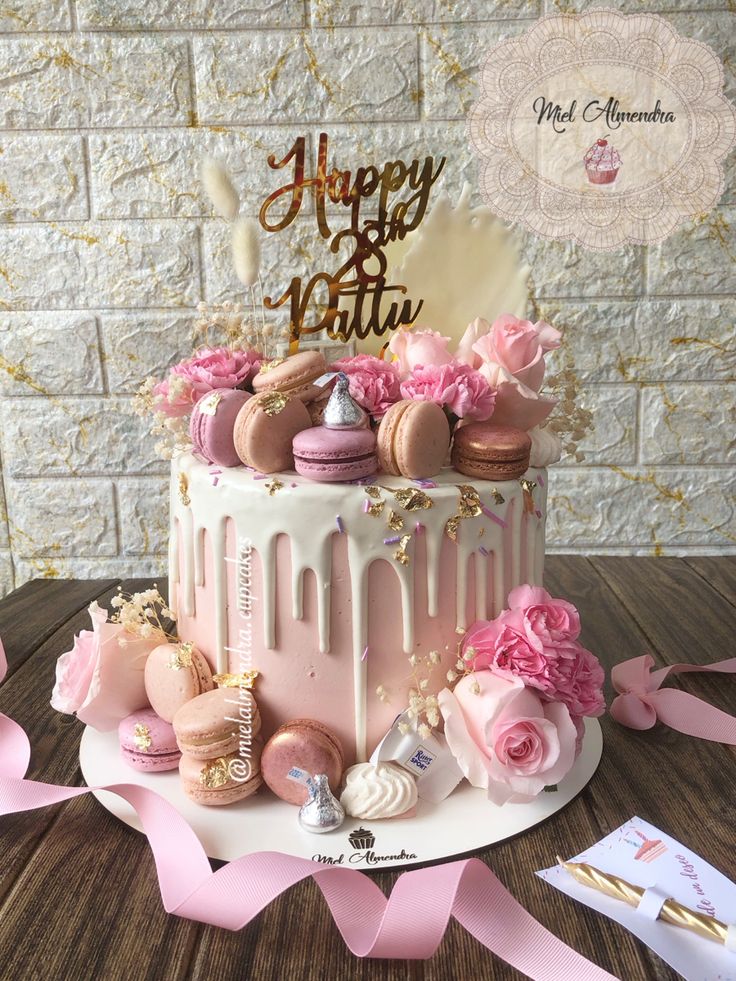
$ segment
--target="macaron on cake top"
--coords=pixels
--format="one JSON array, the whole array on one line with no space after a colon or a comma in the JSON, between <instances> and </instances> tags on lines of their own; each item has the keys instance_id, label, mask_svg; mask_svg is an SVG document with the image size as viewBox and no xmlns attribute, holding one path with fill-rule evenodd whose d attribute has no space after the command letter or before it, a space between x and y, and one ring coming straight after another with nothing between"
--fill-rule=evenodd
<instances>
[{"instance_id":1,"label":"macaron on cake top","mask_svg":"<svg viewBox=\"0 0 736 981\"><path fill-rule=\"evenodd\" d=\"M152 708L164 721L171 723L176 713L183 705L203 692L212 690L214 686L211 670L205 656L190 643L167 643L158 646L150 654L146 662L144 673L144 681L146 693Z\"/></svg>"},{"instance_id":2,"label":"macaron on cake top","mask_svg":"<svg viewBox=\"0 0 736 981\"><path fill-rule=\"evenodd\" d=\"M325 426L318 426L298 432L293 441L294 466L299 474L313 480L327 482L349 481L371 476L378 471L378 460L376 452L376 437L370 429L332 429Z\"/></svg>"},{"instance_id":3,"label":"macaron on cake top","mask_svg":"<svg viewBox=\"0 0 736 981\"><path fill-rule=\"evenodd\" d=\"M241 462L261 473L267 474L294 469L292 445L293 439L300 432L311 427L312 422L304 403L297 398L292 398L279 391L267 391L254 396L243 405L236 419L234 429L234 446Z\"/></svg>"},{"instance_id":4,"label":"macaron on cake top","mask_svg":"<svg viewBox=\"0 0 736 981\"><path fill-rule=\"evenodd\" d=\"M529 466L531 447L531 440L526 432L507 426L495 425L491 422L475 422L456 430L452 452L452 464L454 468L465 475L482 479L502 481L517 479L525 473Z\"/></svg>"},{"instance_id":5,"label":"macaron on cake top","mask_svg":"<svg viewBox=\"0 0 736 981\"><path fill-rule=\"evenodd\" d=\"M125 762L134 769L146 772L160 772L176 769L181 756L171 724L166 722L157 715L153 709L149 708L134 712L119 723L118 732L121 754Z\"/></svg>"},{"instance_id":6,"label":"macaron on cake top","mask_svg":"<svg viewBox=\"0 0 736 981\"><path fill-rule=\"evenodd\" d=\"M233 436L235 423L239 411L251 396L250 393L237 389L217 389L201 397L192 410L189 427L194 452L209 463L225 467L239 466L241 462L235 449Z\"/></svg>"},{"instance_id":7,"label":"macaron on cake top","mask_svg":"<svg viewBox=\"0 0 736 981\"><path fill-rule=\"evenodd\" d=\"M309 719L301 719L292 721L282 726L273 734L264 747L261 759L261 767L264 781L276 796L289 803L301 806L309 799L309 791L304 780L307 775L326 774L332 794L337 793L341 781L344 764L343 750L338 738L328 727L317 721Z\"/></svg>"},{"instance_id":8,"label":"macaron on cake top","mask_svg":"<svg viewBox=\"0 0 736 981\"><path fill-rule=\"evenodd\" d=\"M187 797L199 804L211 806L231 804L249 797L257 791L264 781L260 771L260 744L257 740L247 756L234 753L210 759L199 759L184 753L180 759L179 769L182 788Z\"/></svg>"},{"instance_id":9,"label":"macaron on cake top","mask_svg":"<svg viewBox=\"0 0 736 981\"><path fill-rule=\"evenodd\" d=\"M450 443L450 429L448 420L442 408L434 402L403 400L394 404L383 417L378 432L378 450L381 469L390 474L415 479L431 477L439 473L445 463Z\"/></svg>"},{"instance_id":10,"label":"macaron on cake top","mask_svg":"<svg viewBox=\"0 0 736 981\"><path fill-rule=\"evenodd\" d=\"M173 727L178 745L182 752L195 759L209 759L238 752L241 743L250 745L260 732L261 722L259 712L252 693L246 689L232 688L217 688L199 695L182 706L176 713L173 720Z\"/></svg>"},{"instance_id":11,"label":"macaron on cake top","mask_svg":"<svg viewBox=\"0 0 736 981\"><path fill-rule=\"evenodd\" d=\"M289 357L275 359L261 363L260 369L253 381L254 392L278 391L306 402L318 396L324 386L313 384L328 370L324 356L319 351L301 351Z\"/></svg>"}]
</instances>

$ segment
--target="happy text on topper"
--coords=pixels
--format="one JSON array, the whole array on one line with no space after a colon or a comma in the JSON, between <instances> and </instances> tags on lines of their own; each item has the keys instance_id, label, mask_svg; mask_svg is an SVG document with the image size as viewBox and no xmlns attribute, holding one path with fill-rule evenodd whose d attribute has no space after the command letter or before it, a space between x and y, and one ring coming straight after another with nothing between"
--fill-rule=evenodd
<instances>
[{"instance_id":1,"label":"happy text on topper","mask_svg":"<svg viewBox=\"0 0 736 981\"><path fill-rule=\"evenodd\" d=\"M337 254L344 242L350 243L351 255L334 273L317 272L304 284L301 276L294 277L280 298L265 297L264 304L272 310L289 303L291 348L295 351L301 335L325 331L331 339L365 338L371 333L379 336L415 321L422 306L421 298L413 306L410 298L399 301L397 295L407 294L406 286L386 282L387 262L383 247L390 242L400 240L419 226L426 212L430 192L445 164L444 156L435 164L434 158L414 159L408 164L400 160L387 161L381 169L373 165L358 167L355 172L334 168L328 172L328 135L322 132L319 139L316 171L313 177L305 176L306 137L300 135L282 160L270 153L267 164L276 171L292 164L293 178L268 196L260 207L259 220L265 231L278 232L288 227L299 214L306 188L313 192L318 230L333 254ZM326 310L312 324L304 323L319 286L327 292ZM327 205L341 206L349 211L349 225L332 232ZM376 216L361 219L362 202L378 194ZM340 309L340 299L353 298L352 310ZM270 217L277 202L283 203L280 217ZM400 191L408 192L406 197L395 200ZM283 211L284 200L289 206Z\"/></svg>"}]
</instances>

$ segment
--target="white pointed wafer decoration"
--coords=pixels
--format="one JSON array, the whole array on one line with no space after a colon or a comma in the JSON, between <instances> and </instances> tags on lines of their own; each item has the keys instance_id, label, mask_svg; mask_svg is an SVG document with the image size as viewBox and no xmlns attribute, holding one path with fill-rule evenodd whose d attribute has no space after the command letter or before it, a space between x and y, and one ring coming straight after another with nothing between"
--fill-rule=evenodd
<instances>
[{"instance_id":1,"label":"white pointed wafer decoration","mask_svg":"<svg viewBox=\"0 0 736 981\"><path fill-rule=\"evenodd\" d=\"M203 184L208 197L214 209L220 216L231 221L237 217L240 207L240 199L227 170L222 162L212 157L206 157L202 160L201 169L201 175Z\"/></svg>"}]
</instances>

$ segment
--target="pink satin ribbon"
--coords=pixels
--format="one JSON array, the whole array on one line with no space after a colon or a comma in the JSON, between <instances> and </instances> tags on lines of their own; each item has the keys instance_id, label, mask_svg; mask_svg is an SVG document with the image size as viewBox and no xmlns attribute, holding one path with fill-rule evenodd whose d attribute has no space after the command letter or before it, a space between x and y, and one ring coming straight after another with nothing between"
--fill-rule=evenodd
<instances>
[{"instance_id":1,"label":"pink satin ribbon","mask_svg":"<svg viewBox=\"0 0 736 981\"><path fill-rule=\"evenodd\" d=\"M715 672L736 674L736 657L708 665L678 664L654 670L654 659L648 654L617 664L611 671L612 682L618 694L611 706L610 713L616 721L631 728L643 730L653 727L657 720L684 734L736 746L736 718L689 693L678 689L660 689L668 675L696 672Z\"/></svg>"},{"instance_id":2,"label":"pink satin ribbon","mask_svg":"<svg viewBox=\"0 0 736 981\"><path fill-rule=\"evenodd\" d=\"M15 813L61 803L96 789L116 793L137 811L153 854L164 908L177 916L238 931L288 888L311 875L321 891L347 947L358 957L413 959L431 958L443 938L451 915L488 949L536 981L615 981L614 977L593 964L550 933L519 904L480 860L472 859L401 873L388 899L370 878L360 871L328 866L272 851L245 855L214 872L193 830L171 804L156 793L134 784L118 784L97 788L56 786L24 779L30 759L30 744L22 727L0 713L0 814ZM7 665L0 640L0 682L5 676Z\"/></svg>"}]
</instances>

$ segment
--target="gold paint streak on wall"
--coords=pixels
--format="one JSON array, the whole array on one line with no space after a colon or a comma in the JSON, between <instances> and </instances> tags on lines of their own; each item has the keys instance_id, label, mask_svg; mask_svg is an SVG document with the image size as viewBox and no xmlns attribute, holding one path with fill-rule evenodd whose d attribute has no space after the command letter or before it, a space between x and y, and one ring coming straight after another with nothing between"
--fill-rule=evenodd
<instances>
[{"instance_id":1,"label":"gold paint streak on wall","mask_svg":"<svg viewBox=\"0 0 736 981\"><path fill-rule=\"evenodd\" d=\"M673 345L700 345L710 347L719 352L727 355L736 353L736 349L729 348L724 345L712 340L695 336L684 336L672 338L670 342Z\"/></svg>"},{"instance_id":2,"label":"gold paint streak on wall","mask_svg":"<svg viewBox=\"0 0 736 981\"><path fill-rule=\"evenodd\" d=\"M438 39L430 34L428 30L424 29L421 32L438 57L441 70L448 78L457 84L463 98L471 93L473 89L473 83L467 72L455 56L446 51Z\"/></svg>"}]
</instances>

